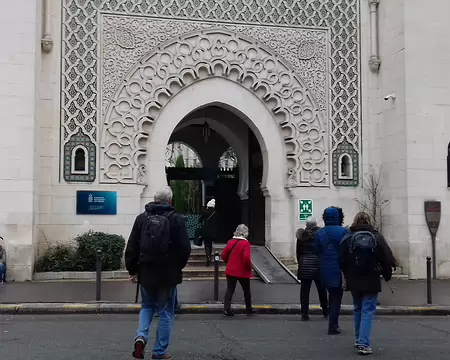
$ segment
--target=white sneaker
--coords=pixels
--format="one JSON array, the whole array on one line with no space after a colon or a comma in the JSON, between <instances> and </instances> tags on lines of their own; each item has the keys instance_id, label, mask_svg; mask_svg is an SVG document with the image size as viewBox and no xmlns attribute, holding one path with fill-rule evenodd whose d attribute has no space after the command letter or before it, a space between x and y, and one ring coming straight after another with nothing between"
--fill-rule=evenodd
<instances>
[{"instance_id":1,"label":"white sneaker","mask_svg":"<svg viewBox=\"0 0 450 360\"><path fill-rule=\"evenodd\" d=\"M361 355L369 355L373 353L373 350L369 347L364 346L360 346L358 349L358 353Z\"/></svg>"}]
</instances>

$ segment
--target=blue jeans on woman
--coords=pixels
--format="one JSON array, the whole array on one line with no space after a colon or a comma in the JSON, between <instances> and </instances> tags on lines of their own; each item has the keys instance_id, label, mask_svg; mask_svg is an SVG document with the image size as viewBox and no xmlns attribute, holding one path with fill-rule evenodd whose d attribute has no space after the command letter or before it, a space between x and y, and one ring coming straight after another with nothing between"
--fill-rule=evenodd
<instances>
[{"instance_id":1,"label":"blue jeans on woman","mask_svg":"<svg viewBox=\"0 0 450 360\"><path fill-rule=\"evenodd\" d=\"M4 263L0 262L0 283L3 283L6 279L6 265Z\"/></svg>"},{"instance_id":2,"label":"blue jeans on woman","mask_svg":"<svg viewBox=\"0 0 450 360\"><path fill-rule=\"evenodd\" d=\"M140 287L142 300L141 309L139 317L139 325L135 339L143 339L145 344L147 344L149 337L149 330L151 326L154 315L159 313L159 319L155 344L153 350L153 355L161 356L167 353L167 350L170 343L171 335L173 325L176 296L176 287L147 289L142 286Z\"/></svg>"},{"instance_id":3,"label":"blue jeans on woman","mask_svg":"<svg viewBox=\"0 0 450 360\"><path fill-rule=\"evenodd\" d=\"M354 307L354 322L356 342L359 346L370 347L370 343L371 333L373 326L373 321L376 310L377 302L377 298L378 294L369 294L358 292L352 292L353 301Z\"/></svg>"}]
</instances>

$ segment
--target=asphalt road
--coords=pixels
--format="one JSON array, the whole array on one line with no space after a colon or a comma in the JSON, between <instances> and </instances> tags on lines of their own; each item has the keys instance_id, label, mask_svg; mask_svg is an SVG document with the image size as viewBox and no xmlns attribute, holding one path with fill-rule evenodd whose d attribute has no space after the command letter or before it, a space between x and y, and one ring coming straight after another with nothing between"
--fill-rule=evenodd
<instances>
[{"instance_id":1,"label":"asphalt road","mask_svg":"<svg viewBox=\"0 0 450 360\"><path fill-rule=\"evenodd\" d=\"M301 323L296 316L256 316L252 318L237 316L231 320L215 316L180 315L176 320L173 339L172 353L175 359L185 360L190 359L254 360L275 359L319 359L323 360L336 359L359 359L353 348L352 321L350 317L343 318L341 323L344 333L339 336L331 337L325 334L326 322L319 317L315 317L308 323ZM0 316L0 356L2 360L24 359L43 360L53 359L62 360L88 359L105 360L131 359L131 343L135 330L137 317L128 315L96 315L30 316ZM373 359L393 359L397 360L426 359L440 360L450 358L450 317L413 317L382 317L376 321L373 340L374 350Z\"/></svg>"}]
</instances>

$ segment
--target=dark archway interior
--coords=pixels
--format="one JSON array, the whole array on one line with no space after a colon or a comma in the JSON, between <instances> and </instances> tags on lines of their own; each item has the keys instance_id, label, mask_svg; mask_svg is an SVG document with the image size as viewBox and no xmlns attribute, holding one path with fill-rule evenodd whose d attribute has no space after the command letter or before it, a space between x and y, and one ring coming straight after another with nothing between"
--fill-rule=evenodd
<instances>
[{"instance_id":1,"label":"dark archway interior","mask_svg":"<svg viewBox=\"0 0 450 360\"><path fill-rule=\"evenodd\" d=\"M217 243L226 243L231 237L233 232L238 224L243 223L249 226L250 232L249 241L254 245L265 245L265 199L260 188L263 174L263 160L260 146L256 137L252 130L247 126L243 120L228 110L218 106L211 106L195 111L184 118L171 136L169 143L181 142L192 148L200 156L202 167L193 169L181 169L167 168L166 170L169 185L173 180L198 180L203 182L202 188L204 192L201 196L205 206L210 199L214 198L216 202L216 211L219 219ZM247 154L248 160L248 186L247 197L241 199L238 194L239 178L239 172L237 168L233 170L219 169L219 160L223 153L231 146L220 132L215 130L210 126L206 129L205 122L209 124L207 118L222 123L235 121L235 129L239 129L239 138L246 143L248 150Z\"/></svg>"}]
</instances>

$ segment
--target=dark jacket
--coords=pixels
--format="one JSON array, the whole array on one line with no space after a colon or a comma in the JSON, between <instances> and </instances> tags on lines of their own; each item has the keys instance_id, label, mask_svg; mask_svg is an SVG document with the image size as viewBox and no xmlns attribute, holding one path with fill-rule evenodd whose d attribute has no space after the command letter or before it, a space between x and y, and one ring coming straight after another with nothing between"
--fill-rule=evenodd
<instances>
[{"instance_id":1,"label":"dark jacket","mask_svg":"<svg viewBox=\"0 0 450 360\"><path fill-rule=\"evenodd\" d=\"M311 280L319 278L319 260L318 256L314 252L314 238L315 234L319 228L316 226L307 226L306 229L299 229L297 234L298 236L296 246L296 252L298 264L298 272L297 276L299 280Z\"/></svg>"},{"instance_id":2,"label":"dark jacket","mask_svg":"<svg viewBox=\"0 0 450 360\"><path fill-rule=\"evenodd\" d=\"M217 213L214 208L206 208L203 212L200 221L202 223L202 227L201 234L204 239L214 241L217 237L217 230L218 226L217 221Z\"/></svg>"},{"instance_id":3,"label":"dark jacket","mask_svg":"<svg viewBox=\"0 0 450 360\"><path fill-rule=\"evenodd\" d=\"M6 251L0 244L0 263L4 263L2 264L6 265Z\"/></svg>"},{"instance_id":4,"label":"dark jacket","mask_svg":"<svg viewBox=\"0 0 450 360\"><path fill-rule=\"evenodd\" d=\"M392 268L395 264L395 260L391 250L383 236L379 233L370 225L365 225L361 224L350 228L350 233L343 240L340 246L340 253L339 262L347 282L347 289L351 291L355 291L364 293L373 294L381 292L381 284L380 275L382 275L387 282L392 278ZM353 233L358 231L369 231L374 234L377 241L377 261L379 265L378 269L373 274L366 276L361 275L352 267L352 263L350 260L349 242Z\"/></svg>"},{"instance_id":5,"label":"dark jacket","mask_svg":"<svg viewBox=\"0 0 450 360\"><path fill-rule=\"evenodd\" d=\"M126 268L130 275L134 275L138 274L139 283L145 287L155 286L168 287L174 286L182 282L182 271L188 261L191 251L191 247L185 223L178 213L174 213L169 217L170 231L170 251L168 261L162 266L152 267L139 265L139 256L140 258L139 244L143 236L143 225L147 213L164 214L175 210L171 205L153 202L155 203L150 203L145 206L145 212L137 216L130 235L125 253L125 258Z\"/></svg>"},{"instance_id":6,"label":"dark jacket","mask_svg":"<svg viewBox=\"0 0 450 360\"><path fill-rule=\"evenodd\" d=\"M320 269L321 277L325 286L328 288L336 288L342 286L342 276L339 264L339 246L343 237L347 234L348 230L340 225L340 218L339 211L335 208L327 208L324 212L323 219L326 226L319 230L315 233L315 252L319 257Z\"/></svg>"}]
</instances>

